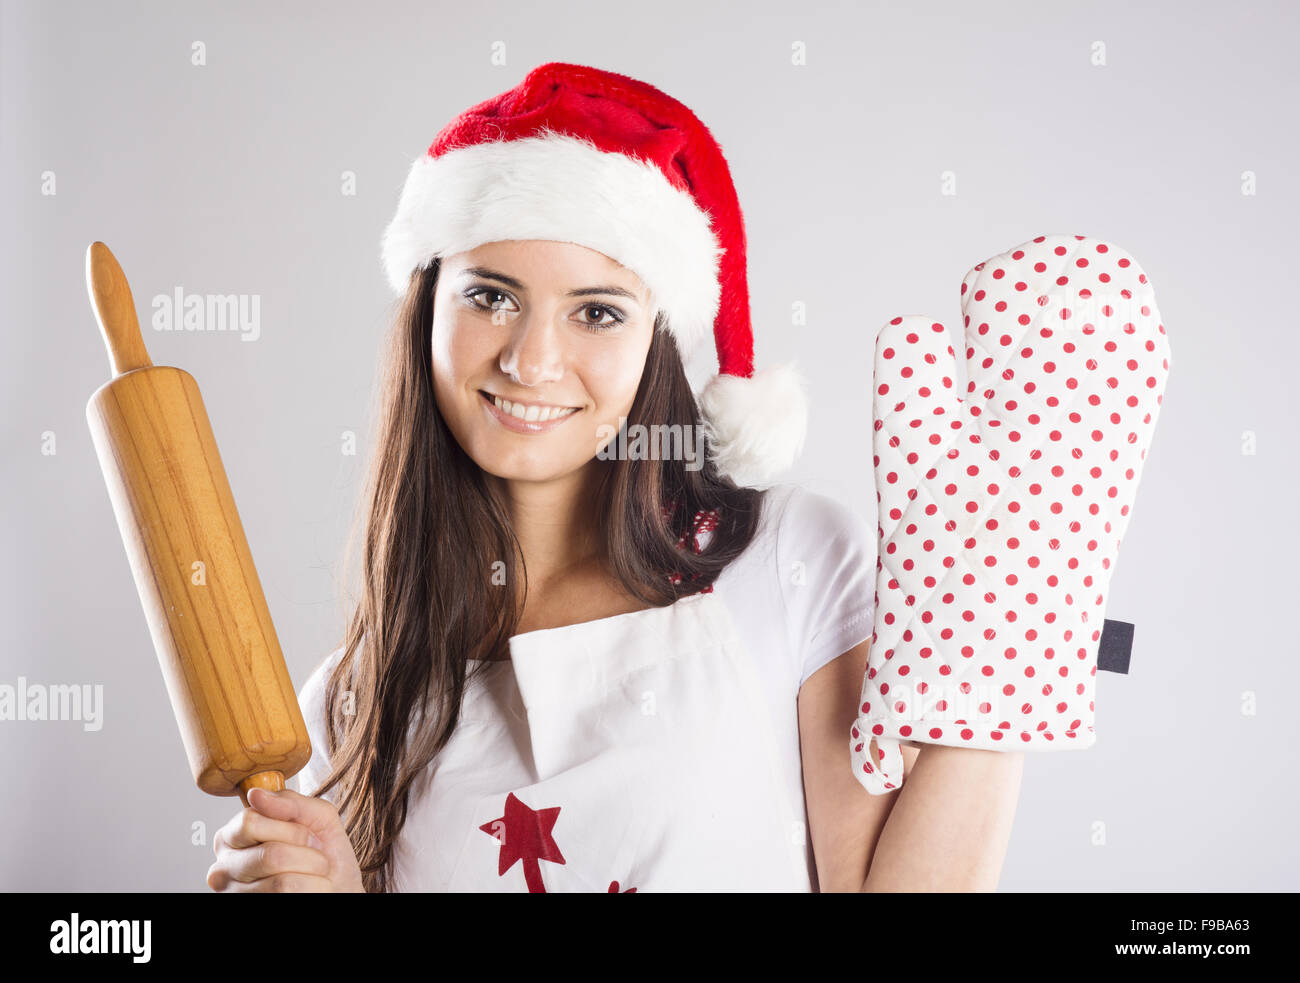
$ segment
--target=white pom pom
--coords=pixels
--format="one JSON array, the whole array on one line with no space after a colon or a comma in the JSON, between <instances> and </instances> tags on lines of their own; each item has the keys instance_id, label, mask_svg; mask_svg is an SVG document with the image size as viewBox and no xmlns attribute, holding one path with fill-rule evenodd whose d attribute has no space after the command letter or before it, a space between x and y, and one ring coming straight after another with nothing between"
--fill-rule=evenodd
<instances>
[{"instance_id":1,"label":"white pom pom","mask_svg":"<svg viewBox=\"0 0 1300 983\"><path fill-rule=\"evenodd\" d=\"M724 374L715 375L704 389L699 399L709 446L709 455L721 473L742 487L764 488L774 484L780 475L789 469L802 450L807 428L807 402L802 379L792 362L759 370L750 378Z\"/></svg>"}]
</instances>

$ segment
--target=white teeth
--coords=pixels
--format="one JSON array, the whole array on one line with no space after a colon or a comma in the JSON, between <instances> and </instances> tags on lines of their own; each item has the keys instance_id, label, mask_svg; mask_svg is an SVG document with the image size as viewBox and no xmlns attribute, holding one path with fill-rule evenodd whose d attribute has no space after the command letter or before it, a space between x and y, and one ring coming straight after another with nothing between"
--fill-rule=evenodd
<instances>
[{"instance_id":1,"label":"white teeth","mask_svg":"<svg viewBox=\"0 0 1300 983\"><path fill-rule=\"evenodd\" d=\"M528 406L512 403L499 397L493 396L495 405L502 411L516 418L531 422L544 422L566 416L577 411L573 408Z\"/></svg>"}]
</instances>

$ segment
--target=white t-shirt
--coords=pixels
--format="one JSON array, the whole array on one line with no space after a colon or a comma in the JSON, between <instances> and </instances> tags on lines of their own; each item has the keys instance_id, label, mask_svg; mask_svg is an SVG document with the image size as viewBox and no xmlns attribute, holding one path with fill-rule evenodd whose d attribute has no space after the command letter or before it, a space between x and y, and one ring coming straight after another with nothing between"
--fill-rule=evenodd
<instances>
[{"instance_id":1,"label":"white t-shirt","mask_svg":"<svg viewBox=\"0 0 1300 983\"><path fill-rule=\"evenodd\" d=\"M813 890L816 880L804 800L796 700L800 686L817 670L873 634L876 534L859 513L825 496L785 483L767 491L756 537L713 583L713 589L666 606L512 637L511 660L491 663L485 681L468 687L457 731L411 792L406 823L396 845L395 891ZM316 668L299 695L315 753L292 787L309 794L327 771L323 700L325 680L343 651L339 649Z\"/></svg>"}]
</instances>

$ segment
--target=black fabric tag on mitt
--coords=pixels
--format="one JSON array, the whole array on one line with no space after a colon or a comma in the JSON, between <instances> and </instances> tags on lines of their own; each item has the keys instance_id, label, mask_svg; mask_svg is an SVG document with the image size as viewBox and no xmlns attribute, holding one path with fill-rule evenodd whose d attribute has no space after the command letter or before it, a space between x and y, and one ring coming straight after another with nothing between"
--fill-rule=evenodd
<instances>
[{"instance_id":1,"label":"black fabric tag on mitt","mask_svg":"<svg viewBox=\"0 0 1300 983\"><path fill-rule=\"evenodd\" d=\"M1099 670L1128 674L1134 630L1134 624L1105 619L1099 646L1097 666Z\"/></svg>"}]
</instances>

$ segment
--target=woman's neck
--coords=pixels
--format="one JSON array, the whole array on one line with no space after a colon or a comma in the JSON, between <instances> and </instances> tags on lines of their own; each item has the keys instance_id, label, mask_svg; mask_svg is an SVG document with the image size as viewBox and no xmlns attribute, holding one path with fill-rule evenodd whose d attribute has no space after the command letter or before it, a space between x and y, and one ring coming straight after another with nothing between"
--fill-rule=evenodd
<instances>
[{"instance_id":1,"label":"woman's neck","mask_svg":"<svg viewBox=\"0 0 1300 983\"><path fill-rule=\"evenodd\" d=\"M544 589L548 583L590 563L598 552L599 532L594 523L593 482L595 470L587 467L555 481L537 482L495 479L506 506L527 567L529 585L536 589Z\"/></svg>"}]
</instances>

